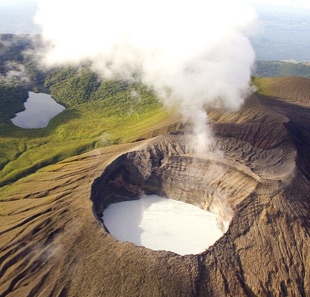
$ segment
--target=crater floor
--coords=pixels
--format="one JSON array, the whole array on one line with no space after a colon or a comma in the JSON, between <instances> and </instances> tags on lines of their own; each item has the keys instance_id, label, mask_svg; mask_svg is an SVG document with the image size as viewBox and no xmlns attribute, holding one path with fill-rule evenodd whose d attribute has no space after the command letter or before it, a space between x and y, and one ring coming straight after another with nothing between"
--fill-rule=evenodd
<instances>
[{"instance_id":1,"label":"crater floor","mask_svg":"<svg viewBox=\"0 0 310 297\"><path fill-rule=\"evenodd\" d=\"M144 196L137 200L110 204L107 209L103 212L103 221L112 236L121 241L126 241L131 242L137 245L146 247L153 250L162 250L171 251L181 255L201 253L218 240L223 234L218 225L216 214L201 209L190 204L170 199L164 198L154 195Z\"/></svg>"}]
</instances>

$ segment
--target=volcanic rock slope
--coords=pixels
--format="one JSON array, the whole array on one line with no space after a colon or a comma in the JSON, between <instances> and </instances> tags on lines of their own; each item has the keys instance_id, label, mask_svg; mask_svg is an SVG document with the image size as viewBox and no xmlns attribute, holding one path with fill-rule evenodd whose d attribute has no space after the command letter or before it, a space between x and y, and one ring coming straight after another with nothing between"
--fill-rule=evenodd
<instances>
[{"instance_id":1,"label":"volcanic rock slope","mask_svg":"<svg viewBox=\"0 0 310 297\"><path fill-rule=\"evenodd\" d=\"M0 227L0 296L209 296L310 296L310 242L309 238L310 222L310 107L306 101L293 98L287 93L289 100L253 94L239 112L231 113L210 109L209 115L215 140L211 152L203 154L195 154L188 147L186 128L139 142L100 149L72 158L40 170L36 173L1 190ZM223 221L231 220L227 232L212 246L201 254L181 256L171 252L151 250L114 239L105 227L101 213L110 203L138 198L141 193L153 193L194 204L202 208L219 212ZM170 125L163 130L168 131L177 125Z\"/></svg>"}]
</instances>

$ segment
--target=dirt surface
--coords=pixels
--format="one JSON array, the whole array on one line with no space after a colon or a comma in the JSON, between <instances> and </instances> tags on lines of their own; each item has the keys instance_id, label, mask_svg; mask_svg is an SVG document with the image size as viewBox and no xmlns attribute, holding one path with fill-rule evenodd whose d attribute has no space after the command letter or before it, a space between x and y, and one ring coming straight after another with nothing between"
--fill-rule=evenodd
<instances>
[{"instance_id":1,"label":"dirt surface","mask_svg":"<svg viewBox=\"0 0 310 297\"><path fill-rule=\"evenodd\" d=\"M213 133L216 140L214 153L196 155L188 148L184 130L180 130L140 142L100 149L67 160L45 168L7 188L1 200L0 219L0 296L187 296L310 296L310 204L309 200L310 180L309 168L310 160L310 107L298 104L254 94L239 112L233 113L224 112L214 109L209 110ZM102 211L109 203L131 199L137 199L142 192L159 194L191 203L206 209L223 209L223 219L232 214L232 218L228 231L209 249L198 255L180 256L172 252L154 251L128 243L118 241L109 234L101 218Z\"/></svg>"},{"instance_id":2,"label":"dirt surface","mask_svg":"<svg viewBox=\"0 0 310 297\"><path fill-rule=\"evenodd\" d=\"M264 79L267 81L266 86L269 94L273 96L282 98L294 102L308 105L310 102L310 79L302 77L275 77L277 78L272 78Z\"/></svg>"}]
</instances>

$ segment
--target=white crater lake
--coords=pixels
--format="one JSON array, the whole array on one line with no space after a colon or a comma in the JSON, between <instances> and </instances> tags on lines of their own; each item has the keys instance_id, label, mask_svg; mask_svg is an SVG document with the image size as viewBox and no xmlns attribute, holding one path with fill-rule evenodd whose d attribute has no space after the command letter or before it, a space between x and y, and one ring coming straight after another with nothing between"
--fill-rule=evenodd
<instances>
[{"instance_id":1,"label":"white crater lake","mask_svg":"<svg viewBox=\"0 0 310 297\"><path fill-rule=\"evenodd\" d=\"M29 96L27 100L24 104L25 110L16 114L16 117L10 120L13 122L14 126L15 125L22 128L42 128L46 127L51 119L65 109L65 107L59 104L48 94L40 93L29 92Z\"/></svg>"},{"instance_id":2,"label":"white crater lake","mask_svg":"<svg viewBox=\"0 0 310 297\"><path fill-rule=\"evenodd\" d=\"M193 205L171 199L162 198L154 194L149 196L143 196L138 200L129 201L111 204L104 210L103 215L104 224L114 238L124 242L131 242L137 245L146 247L150 249L171 251L180 255L193 254L197 254L204 251L221 237L224 233L218 228L217 221L217 217L214 213L203 210Z\"/></svg>"}]
</instances>

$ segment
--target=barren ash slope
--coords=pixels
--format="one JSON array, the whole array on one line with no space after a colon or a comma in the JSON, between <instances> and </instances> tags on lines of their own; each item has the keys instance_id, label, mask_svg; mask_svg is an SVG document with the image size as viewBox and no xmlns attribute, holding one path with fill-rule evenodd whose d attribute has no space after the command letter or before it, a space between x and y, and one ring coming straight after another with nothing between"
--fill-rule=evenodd
<instances>
[{"instance_id":1,"label":"barren ash slope","mask_svg":"<svg viewBox=\"0 0 310 297\"><path fill-rule=\"evenodd\" d=\"M136 143L96 150L44 168L2 191L0 225L0 296L199 296L310 296L310 204L309 200L310 186L309 166L310 162L310 81L297 78L285 80L274 79L260 85L274 97L254 93L239 112L227 113L213 109L209 111L217 146L222 152L221 156L192 154L186 147L182 129ZM180 199L207 209L221 207L221 199L225 195L234 214L227 232L209 249L198 255L180 256L171 252L155 251L115 240L101 224L100 217L103 209L112 202L137 198L141 192L160 194ZM168 124L165 131L171 131L172 123Z\"/></svg>"}]
</instances>

